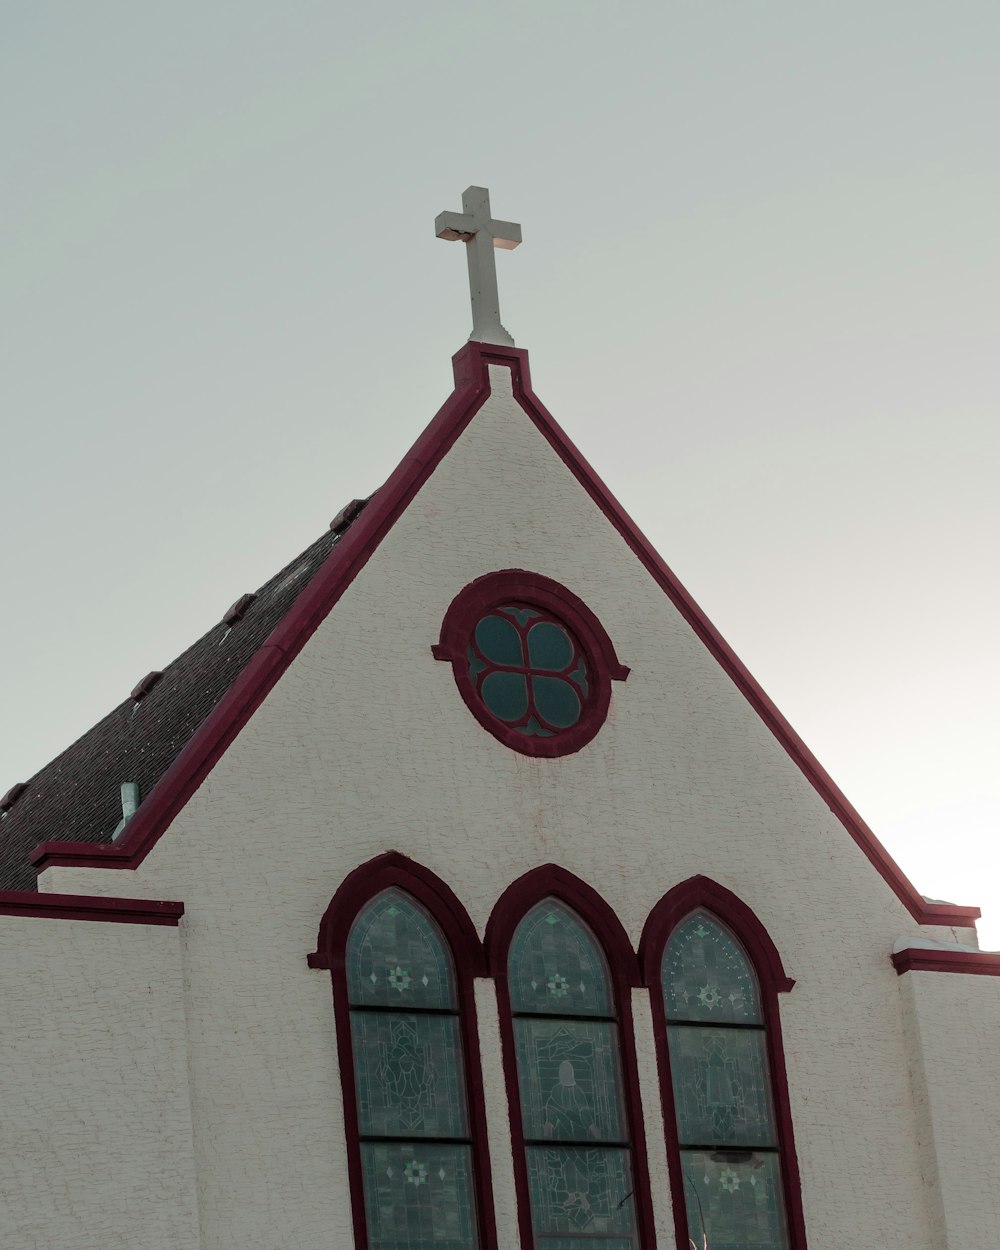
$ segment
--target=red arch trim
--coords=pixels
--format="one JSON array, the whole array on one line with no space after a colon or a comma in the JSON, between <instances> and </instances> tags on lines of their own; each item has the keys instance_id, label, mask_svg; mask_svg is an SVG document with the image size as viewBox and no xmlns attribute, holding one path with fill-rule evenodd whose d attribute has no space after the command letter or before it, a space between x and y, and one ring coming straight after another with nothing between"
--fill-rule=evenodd
<instances>
[{"instance_id":1,"label":"red arch trim","mask_svg":"<svg viewBox=\"0 0 1000 1250\"><path fill-rule=\"evenodd\" d=\"M487 971L496 981L502 1046L502 1057L509 1109L521 1250L530 1250L535 1244L530 1205L523 1124L507 972L508 951L518 924L533 906L550 896L566 904L592 930L608 961L617 1017L625 1102L630 1133L638 1231L644 1250L656 1250L645 1133L638 1082L630 994L631 988L639 984L639 965L625 930L611 907L593 888L568 871L551 863L527 872L511 884L497 902L487 925L485 942Z\"/></svg>"},{"instance_id":2,"label":"red arch trim","mask_svg":"<svg viewBox=\"0 0 1000 1250\"><path fill-rule=\"evenodd\" d=\"M678 1250L689 1250L685 1200L667 1038L667 1024L660 982L660 969L667 940L678 923L697 909L705 909L726 926L743 946L758 975L778 1138L788 1230L792 1250L807 1250L799 1170L796 1156L777 994L790 991L796 982L786 975L779 952L759 918L738 896L711 879L699 874L672 888L654 907L644 927L639 954L644 983L649 987L674 1218Z\"/></svg>"},{"instance_id":3,"label":"red arch trim","mask_svg":"<svg viewBox=\"0 0 1000 1250\"><path fill-rule=\"evenodd\" d=\"M639 959L642 971L642 983L652 988L659 986L660 966L667 940L678 923L697 908L704 908L710 911L732 930L747 950L759 978L775 992L789 992L796 982L786 975L780 955L769 934L752 910L732 892L706 876L697 875L673 887L654 907L645 924L639 948Z\"/></svg>"},{"instance_id":4,"label":"red arch trim","mask_svg":"<svg viewBox=\"0 0 1000 1250\"><path fill-rule=\"evenodd\" d=\"M320 923L316 952L308 956L309 967L331 971L335 1024L342 1086L355 1250L367 1250L368 1242L361 1157L359 1119L345 962L347 941L353 921L370 898L393 887L413 897L439 925L449 945L455 967L472 1145L474 1185L482 1250L497 1250L497 1241L473 978L484 974L482 949L475 927L457 896L446 883L427 869L397 852L388 852L351 871L336 891Z\"/></svg>"}]
</instances>

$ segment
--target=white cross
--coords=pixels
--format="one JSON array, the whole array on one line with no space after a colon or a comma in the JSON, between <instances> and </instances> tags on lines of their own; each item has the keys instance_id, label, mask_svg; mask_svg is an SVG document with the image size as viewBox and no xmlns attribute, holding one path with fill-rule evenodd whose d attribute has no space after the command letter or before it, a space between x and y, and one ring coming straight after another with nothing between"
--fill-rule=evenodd
<instances>
[{"instance_id":1,"label":"white cross","mask_svg":"<svg viewBox=\"0 0 1000 1250\"><path fill-rule=\"evenodd\" d=\"M448 240L461 240L466 244L473 318L473 329L469 339L481 342L514 345L514 340L501 324L494 248L512 250L522 242L520 224L491 219L489 193L486 188L471 186L462 195L463 213L441 212L435 220L436 237Z\"/></svg>"}]
</instances>

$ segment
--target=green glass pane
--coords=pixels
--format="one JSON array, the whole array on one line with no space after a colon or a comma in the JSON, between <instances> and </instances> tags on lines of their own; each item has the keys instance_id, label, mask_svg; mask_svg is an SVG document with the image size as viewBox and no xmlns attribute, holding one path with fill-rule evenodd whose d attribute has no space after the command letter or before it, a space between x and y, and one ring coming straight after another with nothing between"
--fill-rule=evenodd
<instances>
[{"instance_id":1,"label":"green glass pane","mask_svg":"<svg viewBox=\"0 0 1000 1250\"><path fill-rule=\"evenodd\" d=\"M474 1250L478 1243L472 1183L471 1148L464 1146L414 1143L361 1143L369 1250Z\"/></svg>"},{"instance_id":2,"label":"green glass pane","mask_svg":"<svg viewBox=\"0 0 1000 1250\"><path fill-rule=\"evenodd\" d=\"M527 713L528 703L526 678L522 674L503 671L494 671L484 678L480 691L483 701L490 712L499 719L509 722L520 720Z\"/></svg>"},{"instance_id":3,"label":"green glass pane","mask_svg":"<svg viewBox=\"0 0 1000 1250\"><path fill-rule=\"evenodd\" d=\"M576 690L568 681L561 678L533 676L531 680L532 692L536 708L541 717L550 725L556 728L569 728L579 720L582 709L580 698Z\"/></svg>"},{"instance_id":4,"label":"green glass pane","mask_svg":"<svg viewBox=\"0 0 1000 1250\"><path fill-rule=\"evenodd\" d=\"M764 1031L756 1029L711 1028L676 1025L668 1029L670 1064L680 1142L701 1145L773 1146L775 1141Z\"/></svg>"},{"instance_id":5,"label":"green glass pane","mask_svg":"<svg viewBox=\"0 0 1000 1250\"><path fill-rule=\"evenodd\" d=\"M629 1150L579 1146L531 1146L526 1152L533 1227L539 1245L547 1245L549 1237L559 1237L564 1245L586 1247L616 1246L621 1240L632 1246L635 1241L635 1209Z\"/></svg>"},{"instance_id":6,"label":"green glass pane","mask_svg":"<svg viewBox=\"0 0 1000 1250\"><path fill-rule=\"evenodd\" d=\"M633 1250L635 1243L631 1238L607 1237L590 1234L585 1234L577 1237L541 1236L536 1238L539 1250L571 1250Z\"/></svg>"},{"instance_id":7,"label":"green glass pane","mask_svg":"<svg viewBox=\"0 0 1000 1250\"><path fill-rule=\"evenodd\" d=\"M542 621L530 628L527 638L529 659L531 667L544 670L557 671L565 670L572 662L576 647L565 629L551 621Z\"/></svg>"},{"instance_id":8,"label":"green glass pane","mask_svg":"<svg viewBox=\"0 0 1000 1250\"><path fill-rule=\"evenodd\" d=\"M452 960L443 939L428 915L411 899L400 891L392 889L378 895L366 905L352 926L347 946L346 962L350 1003L409 1007L455 1008L456 1003Z\"/></svg>"},{"instance_id":9,"label":"green glass pane","mask_svg":"<svg viewBox=\"0 0 1000 1250\"><path fill-rule=\"evenodd\" d=\"M377 1011L352 1011L351 1020L360 1131L363 1135L396 1136L467 1137L468 1131L461 1042L457 1017Z\"/></svg>"},{"instance_id":10,"label":"green glass pane","mask_svg":"<svg viewBox=\"0 0 1000 1250\"><path fill-rule=\"evenodd\" d=\"M665 950L662 968L662 982L667 1018L675 1020L691 1020L707 1024L726 1023L762 1023L756 979L746 955L734 937L706 912L699 911L686 918L673 932Z\"/></svg>"},{"instance_id":11,"label":"green glass pane","mask_svg":"<svg viewBox=\"0 0 1000 1250\"><path fill-rule=\"evenodd\" d=\"M680 1155L690 1240L700 1249L706 1242L710 1250L787 1250L788 1244L778 1161L776 1154L741 1151L718 1151L710 1153L682 1151Z\"/></svg>"},{"instance_id":12,"label":"green glass pane","mask_svg":"<svg viewBox=\"0 0 1000 1250\"><path fill-rule=\"evenodd\" d=\"M478 622L475 631L475 641L484 658L495 664L518 666L523 666L524 662L522 638L512 622L498 615L489 615Z\"/></svg>"},{"instance_id":13,"label":"green glass pane","mask_svg":"<svg viewBox=\"0 0 1000 1250\"><path fill-rule=\"evenodd\" d=\"M508 963L509 992L513 1011L565 1015L598 1015L611 1016L615 1014L604 957L596 941L575 915L556 899L549 898L535 906L520 923L512 941Z\"/></svg>"},{"instance_id":14,"label":"green glass pane","mask_svg":"<svg viewBox=\"0 0 1000 1250\"><path fill-rule=\"evenodd\" d=\"M586 1021L518 1017L514 1022L521 1107L525 1138L557 1141L596 1142L622 1141L628 1138L621 1101L617 1025L594 1020Z\"/></svg>"}]
</instances>

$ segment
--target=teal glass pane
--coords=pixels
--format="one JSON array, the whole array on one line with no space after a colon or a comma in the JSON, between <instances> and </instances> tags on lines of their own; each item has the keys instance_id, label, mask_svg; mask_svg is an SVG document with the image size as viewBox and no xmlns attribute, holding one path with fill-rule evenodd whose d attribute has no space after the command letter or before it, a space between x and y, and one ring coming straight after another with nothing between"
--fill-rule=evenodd
<instances>
[{"instance_id":1,"label":"teal glass pane","mask_svg":"<svg viewBox=\"0 0 1000 1250\"><path fill-rule=\"evenodd\" d=\"M706 912L699 911L686 918L673 932L665 950L662 968L662 981L667 1019L697 1021L705 1024L728 1023L762 1023L756 979L746 955L734 937Z\"/></svg>"},{"instance_id":2,"label":"teal glass pane","mask_svg":"<svg viewBox=\"0 0 1000 1250\"><path fill-rule=\"evenodd\" d=\"M563 671L571 664L576 650L575 644L565 629L550 621L543 621L531 627L527 635L529 662L532 668L553 671Z\"/></svg>"},{"instance_id":3,"label":"teal glass pane","mask_svg":"<svg viewBox=\"0 0 1000 1250\"><path fill-rule=\"evenodd\" d=\"M351 1021L360 1131L363 1135L398 1136L468 1137L462 1051L457 1017L428 1014L413 1015L380 1011L353 1011Z\"/></svg>"},{"instance_id":4,"label":"teal glass pane","mask_svg":"<svg viewBox=\"0 0 1000 1250\"><path fill-rule=\"evenodd\" d=\"M494 664L523 667L524 663L523 645L521 635L511 621L495 614L482 618L478 623L475 630L475 642L484 658Z\"/></svg>"},{"instance_id":5,"label":"teal glass pane","mask_svg":"<svg viewBox=\"0 0 1000 1250\"><path fill-rule=\"evenodd\" d=\"M536 709L544 721L555 728L569 728L579 720L582 710L581 698L569 681L562 678L533 676L531 680L532 692Z\"/></svg>"},{"instance_id":6,"label":"teal glass pane","mask_svg":"<svg viewBox=\"0 0 1000 1250\"><path fill-rule=\"evenodd\" d=\"M682 1151L681 1158L689 1237L698 1250L707 1243L709 1250L788 1250L778 1159L775 1154L740 1151L721 1151L709 1153Z\"/></svg>"},{"instance_id":7,"label":"teal glass pane","mask_svg":"<svg viewBox=\"0 0 1000 1250\"><path fill-rule=\"evenodd\" d=\"M635 1243L635 1216L633 1187L628 1150L580 1146L534 1146L527 1149L526 1155L533 1226L538 1246L549 1245L549 1238L558 1238L566 1250L589 1247L616 1247L623 1242L631 1248Z\"/></svg>"},{"instance_id":8,"label":"teal glass pane","mask_svg":"<svg viewBox=\"0 0 1000 1250\"><path fill-rule=\"evenodd\" d=\"M373 1250L474 1250L478 1243L472 1181L471 1149L465 1146L414 1143L361 1143L369 1248Z\"/></svg>"},{"instance_id":9,"label":"teal glass pane","mask_svg":"<svg viewBox=\"0 0 1000 1250\"><path fill-rule=\"evenodd\" d=\"M615 1014L604 957L596 941L579 920L560 902L550 898L535 906L520 923L512 941L508 963L509 994L513 1011L567 1015L598 1015L611 1016Z\"/></svg>"},{"instance_id":10,"label":"teal glass pane","mask_svg":"<svg viewBox=\"0 0 1000 1250\"><path fill-rule=\"evenodd\" d=\"M480 689L480 694L488 710L500 720L511 722L517 721L524 717L528 709L528 694L526 677L522 674L500 670L489 673L483 680Z\"/></svg>"},{"instance_id":11,"label":"teal glass pane","mask_svg":"<svg viewBox=\"0 0 1000 1250\"><path fill-rule=\"evenodd\" d=\"M679 1139L682 1144L705 1145L772 1146L776 1143L763 1029L710 1028L675 1025L668 1028L668 1043Z\"/></svg>"},{"instance_id":12,"label":"teal glass pane","mask_svg":"<svg viewBox=\"0 0 1000 1250\"><path fill-rule=\"evenodd\" d=\"M557 1141L596 1142L624 1141L627 1137L621 1095L617 1025L594 1020L583 1021L537 1018L516 1018L514 1024L521 1107L525 1138Z\"/></svg>"},{"instance_id":13,"label":"teal glass pane","mask_svg":"<svg viewBox=\"0 0 1000 1250\"><path fill-rule=\"evenodd\" d=\"M381 893L369 902L353 923L347 945L346 964L350 1003L400 1007L454 1008L456 1003L452 960L444 941L430 917L403 892L393 889Z\"/></svg>"}]
</instances>

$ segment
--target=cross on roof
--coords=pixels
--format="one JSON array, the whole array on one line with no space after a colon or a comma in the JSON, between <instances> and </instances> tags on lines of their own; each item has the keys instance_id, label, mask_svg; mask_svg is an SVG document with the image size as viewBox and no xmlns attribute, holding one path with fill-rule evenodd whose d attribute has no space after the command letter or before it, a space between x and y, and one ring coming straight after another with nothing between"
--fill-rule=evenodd
<instances>
[{"instance_id":1,"label":"cross on roof","mask_svg":"<svg viewBox=\"0 0 1000 1250\"><path fill-rule=\"evenodd\" d=\"M501 324L494 248L513 250L522 240L520 224L492 219L487 188L469 186L462 195L463 213L441 212L435 220L435 236L449 240L461 240L466 244L473 317L473 329L469 339L481 342L514 345L514 340Z\"/></svg>"}]
</instances>

